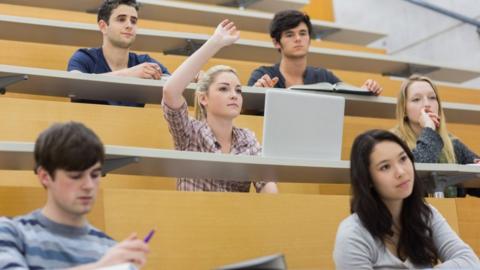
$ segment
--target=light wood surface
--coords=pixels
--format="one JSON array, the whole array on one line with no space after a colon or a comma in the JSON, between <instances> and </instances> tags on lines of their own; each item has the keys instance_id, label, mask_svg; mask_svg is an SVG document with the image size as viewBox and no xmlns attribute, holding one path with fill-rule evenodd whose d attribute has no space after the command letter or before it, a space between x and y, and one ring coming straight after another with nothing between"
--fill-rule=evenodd
<instances>
[{"instance_id":1,"label":"light wood surface","mask_svg":"<svg viewBox=\"0 0 480 270\"><path fill-rule=\"evenodd\" d=\"M200 193L136 190L104 189L100 195L93 213L88 217L91 222L117 240L121 240L132 232L136 232L141 236L146 235L152 228L157 230L150 244L151 251L146 269L211 269L217 266L250 258L280 252L286 255L289 269L333 269L332 255L337 227L342 220L349 215L349 196L275 195L221 193ZM478 250L479 237L478 228L480 212L479 199L429 199L428 201L440 211L454 231L459 232L461 238ZM42 187L0 187L0 215L20 215L42 206L46 194Z\"/></svg>"},{"instance_id":2,"label":"light wood surface","mask_svg":"<svg viewBox=\"0 0 480 270\"><path fill-rule=\"evenodd\" d=\"M264 33L268 31L270 23L274 15L274 13L250 10L240 10L236 8L208 5L196 2L185 2L164 0L162 1L140 0L136 1L141 5L140 16L142 20L164 21L165 22L214 27L221 21L226 18L233 20L239 30ZM345 26L331 22L312 19L313 36L321 36L323 40L361 45L364 46L387 35L383 33L368 31L349 26ZM82 12L95 10L99 7L99 2L95 0L83 1L75 3L56 0L45 0L41 1L29 0L6 0L5 3L9 3L14 5L35 6L54 9ZM322 7L321 10L329 10Z\"/></svg>"},{"instance_id":3,"label":"light wood surface","mask_svg":"<svg viewBox=\"0 0 480 270\"><path fill-rule=\"evenodd\" d=\"M478 256L480 256L480 204L480 198L469 198L467 199L456 199L456 205L458 217L459 232L463 240L473 248Z\"/></svg>"},{"instance_id":4,"label":"light wood surface","mask_svg":"<svg viewBox=\"0 0 480 270\"><path fill-rule=\"evenodd\" d=\"M156 228L157 232L150 244L152 251L149 256L148 269L211 269L218 266L254 257L280 252L285 254L290 269L311 268L333 268L331 257L336 228L341 220L348 215L348 199L344 197L302 195L264 196L260 195L164 192L132 191L109 191L105 195L106 231L116 238L120 238L135 229L142 236L152 228ZM112 209L123 209L116 212ZM337 211L327 211L333 208Z\"/></svg>"},{"instance_id":5,"label":"light wood surface","mask_svg":"<svg viewBox=\"0 0 480 270\"><path fill-rule=\"evenodd\" d=\"M445 198L441 199L427 198L427 202L433 205L436 209L440 211L441 213L445 218L452 229L458 234L460 233L458 215L456 204L456 200L464 201L461 199Z\"/></svg>"},{"instance_id":6,"label":"light wood surface","mask_svg":"<svg viewBox=\"0 0 480 270\"><path fill-rule=\"evenodd\" d=\"M63 71L6 65L0 65L0 76L20 76L26 79L8 86L7 91L15 93L25 93L31 95L67 97L74 97L83 99L124 101L141 103L160 104L162 97L162 88L165 83L164 79L157 81L126 77L118 77L94 74L74 73ZM395 118L396 99L389 97L378 97L318 91L318 94L342 96L346 99L345 115L352 116ZM450 122L472 124L480 124L480 105L443 102L443 108ZM266 95L266 88L248 87L244 86L242 90L244 114L263 114ZM197 86L191 83L184 92L188 105L193 106L195 93ZM275 89L275 91L286 91L283 89Z\"/></svg>"},{"instance_id":7,"label":"light wood surface","mask_svg":"<svg viewBox=\"0 0 480 270\"><path fill-rule=\"evenodd\" d=\"M0 8L5 15L20 16L44 19L51 19L85 23L96 23L96 14L92 14L63 10L60 13L57 9L41 8L20 5L0 4ZM209 35L214 32L214 27L209 27L196 24L195 25L182 23L177 23L166 21L157 21L145 19L142 16L140 11L139 29L151 29L181 32L205 34ZM312 40L311 46L325 48L332 48L356 51L360 51L374 53L385 54L385 49L374 48L351 44L335 42L326 40ZM266 41L272 41L266 28L261 32L256 32L248 31L245 29L240 29L242 38ZM101 45L101 36L99 36L98 43L97 47Z\"/></svg>"},{"instance_id":8,"label":"light wood surface","mask_svg":"<svg viewBox=\"0 0 480 270\"><path fill-rule=\"evenodd\" d=\"M310 18L315 19L335 22L333 0L316 0L314 1L310 1L310 3L302 8L302 10L306 12L310 17Z\"/></svg>"},{"instance_id":9,"label":"light wood surface","mask_svg":"<svg viewBox=\"0 0 480 270\"><path fill-rule=\"evenodd\" d=\"M68 60L78 47L74 46L65 46L0 40L0 54L1 64L19 66L50 69L65 70ZM366 80L370 78L377 80L384 88L384 92L381 96L396 97L400 87L401 81L391 79L377 74L353 72L349 72L338 70L331 70L339 77L348 83L360 86ZM440 93L443 101L459 103L475 104L480 105L480 91L473 89L463 88L459 86L450 86L440 84ZM242 84L246 85L252 71L260 65L267 65L266 63L241 61L218 59L211 59L204 69L206 69L214 65L223 64L229 65L237 69ZM148 53L154 58L161 62L173 72L178 65L186 58L182 56L164 55L160 53ZM16 96L9 93L6 94L10 96ZM38 51L42 52L40 55Z\"/></svg>"},{"instance_id":10,"label":"light wood surface","mask_svg":"<svg viewBox=\"0 0 480 270\"><path fill-rule=\"evenodd\" d=\"M106 144L156 148L173 149L173 143L166 123L163 117L163 113L160 108L133 108L114 106L103 106L87 104L79 104L37 100L32 100L0 97L0 118L5 125L0 126L0 141L34 141L40 132L53 123L72 120L83 122L97 133ZM345 117L342 159L349 159L350 148L354 138L363 131L374 128L390 129L395 125L395 121L379 119L356 117ZM476 125L454 124L448 124L450 131L458 137L475 152L480 153L480 146L476 138L480 131L480 127ZM263 117L259 116L246 116L242 115L236 119L236 126L252 129L257 136L258 140L262 141Z\"/></svg>"},{"instance_id":11,"label":"light wood surface","mask_svg":"<svg viewBox=\"0 0 480 270\"><path fill-rule=\"evenodd\" d=\"M115 237L126 235L134 228L141 234L145 234L153 227L157 228L158 232L151 244L152 251L147 269L211 269L216 266L272 253L281 252L285 254L290 269L333 269L332 254L337 226L349 213L349 196L339 196L282 195L278 196L271 196L236 194L218 194L140 191L129 193L128 191L110 190L105 192L106 225L107 231ZM455 200L429 200L445 217L454 230L458 231ZM108 211L120 208L124 211ZM146 212L140 209L155 209ZM129 198L142 198L133 201Z\"/></svg>"},{"instance_id":12,"label":"light wood surface","mask_svg":"<svg viewBox=\"0 0 480 270\"><path fill-rule=\"evenodd\" d=\"M127 175L109 174L101 179L101 188L132 189L171 190L176 190L176 180L173 178L133 175ZM39 181L33 171L34 170L0 170L0 187L40 187ZM318 187L317 190L315 194L318 194Z\"/></svg>"},{"instance_id":13,"label":"light wood surface","mask_svg":"<svg viewBox=\"0 0 480 270\"><path fill-rule=\"evenodd\" d=\"M291 183L307 183L346 184L350 182L350 166L349 161L341 160L321 160L281 158L277 157L234 155L157 149L106 145L105 147L106 159L103 167L104 173L115 174L136 175L149 176L224 179L239 181L273 181ZM435 164L415 163L417 173L422 181L440 181L443 177L447 182L447 186L468 180L468 187L480 187L480 166L467 166L455 164ZM30 142L0 142L0 169L7 170L26 170L35 166L32 159L34 144ZM127 158L136 159L116 165L115 160ZM452 177L461 179L453 181ZM436 179L431 179L433 175Z\"/></svg>"},{"instance_id":14,"label":"light wood surface","mask_svg":"<svg viewBox=\"0 0 480 270\"><path fill-rule=\"evenodd\" d=\"M6 98L0 98L0 109L5 111L0 114L0 118L4 124L0 129L0 140L11 140L34 141L39 133L54 122L73 120L83 122L97 133L106 144L126 145L130 146L172 149L173 144L160 108L146 108L142 109L111 106L104 106L33 100ZM342 159L348 159L351 145L354 139L359 133L372 128L391 128L396 123L392 120L374 120L370 118L346 117L345 121ZM331 185L319 187L314 185L280 184L280 191L286 193L292 192L323 193L338 192L335 194L348 194L349 187L344 185L336 187ZM480 148L476 135L480 130L478 126L449 124L450 130L475 152L480 153ZM246 127L254 131L261 142L263 118L256 116L242 116L236 119L236 124L241 127ZM151 187L155 189L155 181L144 181L139 187L144 187L151 183ZM172 188L174 180L169 180L167 188ZM121 186L127 187L130 185L117 183Z\"/></svg>"},{"instance_id":15,"label":"light wood surface","mask_svg":"<svg viewBox=\"0 0 480 270\"><path fill-rule=\"evenodd\" d=\"M12 186L8 187L0 185L0 216L6 216L11 217L25 214L40 208L45 204L47 196L46 190L40 187L28 187ZM101 190L97 196L97 199L95 205L91 212L87 216L92 225L102 230L105 230L104 215L104 207L102 191Z\"/></svg>"},{"instance_id":16,"label":"light wood surface","mask_svg":"<svg viewBox=\"0 0 480 270\"><path fill-rule=\"evenodd\" d=\"M303 7L311 2L310 0L262 0L258 1L255 1L244 7L250 9L267 11L272 12L276 12L287 9L299 9ZM197 2L210 4L221 5L226 3L230 3L233 1L225 0L197 0Z\"/></svg>"},{"instance_id":17,"label":"light wood surface","mask_svg":"<svg viewBox=\"0 0 480 270\"><path fill-rule=\"evenodd\" d=\"M451 82L463 82L478 77L480 73L475 70L452 66L441 65L422 60L376 54L333 49L310 47L309 63L322 63L325 68L339 68L347 70L369 72L385 74L392 74L416 67L432 69L427 75L433 78ZM2 31L0 37L4 39L22 41L68 45L75 45L83 47L95 47L98 43L99 33L96 24L75 23L65 21L38 19L23 17L0 15L0 25L10 31ZM141 50L164 52L184 47L188 42L203 43L208 39L209 35L140 29L132 49ZM277 61L278 55L271 42L243 39L239 39L236 43L223 49L215 57L238 60L272 62ZM70 38L65 39L66 35Z\"/></svg>"},{"instance_id":18,"label":"light wood surface","mask_svg":"<svg viewBox=\"0 0 480 270\"><path fill-rule=\"evenodd\" d=\"M138 189L159 190L176 190L176 179L163 177L143 176L109 174L104 178L102 178L102 188ZM294 183L278 183L279 190L281 194L297 194L350 195L350 184L308 184L304 183L300 184ZM16 170L0 170L0 186L15 187L38 187L40 186L36 177L32 171ZM255 189L251 187L251 192L255 193Z\"/></svg>"},{"instance_id":19,"label":"light wood surface","mask_svg":"<svg viewBox=\"0 0 480 270\"><path fill-rule=\"evenodd\" d=\"M67 61L78 46L65 46L0 40L0 58L3 63L61 69L65 69ZM95 15L75 12L58 12L54 10L0 4L0 8L3 14L26 16L30 16L38 18L47 18L91 23L95 21ZM376 79L385 87L385 96L396 96L400 83L389 78L374 74L334 70L336 74L346 81L359 85L370 76ZM349 147L349 139L356 134L371 127L381 127L390 128L394 122L386 120L373 121L369 118L347 118L345 122L352 121L354 128L344 132L351 137L344 138L344 149L342 157L348 159ZM480 104L480 91L461 89L457 87L440 87L442 95L444 101L460 102ZM191 29L199 33L211 33L212 28L141 20L139 26L155 29L171 29L175 31L187 31ZM478 134L478 129L468 125L448 125L451 130L479 154L480 150L475 134ZM226 63L236 67L240 74L244 84L249 76L251 71L261 63L212 59L210 65L221 63ZM21 124L7 122L7 130L14 126L18 128L17 136L7 132L7 136L12 135L12 139L29 137L25 140L33 140L39 132L51 122L43 120L43 124L33 123L33 134L25 133L25 127L20 128ZM180 56L167 56L157 53L149 53L155 58L166 64L172 70L185 58ZM317 194L318 190L317 184L306 187L300 185L280 184L290 186L284 190L281 186L281 192L298 191L305 192L307 190ZM8 93L7 96L23 97L30 99L46 99L42 96L35 97ZM243 31L242 35L251 38L261 38L258 34ZM355 47L338 47L344 44L333 43L332 48L343 48L355 51ZM335 185L333 185L335 192L348 192L348 185L337 190ZM330 190L332 185L320 188L320 192ZM130 136L129 142L140 143L134 137ZM28 126L32 124L28 121L20 121ZM59 110L58 115L64 114L66 110ZM262 40L268 40L268 36L263 34ZM322 47L330 44L327 42L321 42ZM107 127L100 127L107 134ZM149 145L157 145L147 139ZM257 135L261 135L261 126L258 130ZM116 124L112 130L118 131ZM51 113L47 111L47 115L56 115ZM112 134L109 138L115 138ZM152 185L157 181L151 181ZM13 115L8 113L4 116ZM58 119L68 119L68 117L62 118ZM98 123L97 127L103 125ZM122 135L125 131L118 133Z\"/></svg>"}]
</instances>

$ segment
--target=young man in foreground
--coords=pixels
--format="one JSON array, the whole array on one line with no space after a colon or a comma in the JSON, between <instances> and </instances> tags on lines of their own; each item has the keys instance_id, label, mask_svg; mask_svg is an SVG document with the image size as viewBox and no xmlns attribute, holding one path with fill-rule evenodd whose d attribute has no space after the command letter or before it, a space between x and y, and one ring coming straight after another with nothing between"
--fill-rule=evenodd
<instances>
[{"instance_id":1,"label":"young man in foreground","mask_svg":"<svg viewBox=\"0 0 480 270\"><path fill-rule=\"evenodd\" d=\"M40 134L35 144L34 156L36 165L35 171L42 186L47 190L47 202L43 207L28 214L11 219L5 218L0 218L0 269L74 269L81 270L94 269L124 263L132 263L139 267L145 265L148 246L134 234L118 244L104 233L89 224L85 216L90 212L94 205L101 175L101 170L104 160L104 146L92 130L79 123L70 122L63 124L55 124Z\"/></svg>"}]
</instances>

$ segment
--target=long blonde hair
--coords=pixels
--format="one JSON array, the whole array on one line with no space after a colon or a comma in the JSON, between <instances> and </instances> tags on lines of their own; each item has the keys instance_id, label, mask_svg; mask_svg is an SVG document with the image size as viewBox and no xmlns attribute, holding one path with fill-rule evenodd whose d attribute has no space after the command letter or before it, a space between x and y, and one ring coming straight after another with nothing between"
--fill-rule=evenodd
<instances>
[{"instance_id":1,"label":"long blonde hair","mask_svg":"<svg viewBox=\"0 0 480 270\"><path fill-rule=\"evenodd\" d=\"M195 92L194 113L196 120L205 120L207 116L206 110L200 102L199 95L204 94L208 94L208 90L210 86L213 82L217 75L224 72L230 72L234 74L238 77L236 70L231 67L224 65L216 65L207 70L201 77L197 83L196 94Z\"/></svg>"},{"instance_id":2,"label":"long blonde hair","mask_svg":"<svg viewBox=\"0 0 480 270\"><path fill-rule=\"evenodd\" d=\"M430 78L423 76L414 74L405 81L403 83L397 99L396 114L397 122L398 122L396 127L391 130L393 132L406 142L410 149L416 148L417 136L409 124L409 120L406 114L407 92L410 86L415 82L426 82L431 86L435 93L439 109L438 108L440 119L440 125L436 132L439 134L443 141L444 146L441 153L440 160L441 163L456 163L454 148L448 131L446 125L445 115L442 106L438 90L436 86Z\"/></svg>"}]
</instances>

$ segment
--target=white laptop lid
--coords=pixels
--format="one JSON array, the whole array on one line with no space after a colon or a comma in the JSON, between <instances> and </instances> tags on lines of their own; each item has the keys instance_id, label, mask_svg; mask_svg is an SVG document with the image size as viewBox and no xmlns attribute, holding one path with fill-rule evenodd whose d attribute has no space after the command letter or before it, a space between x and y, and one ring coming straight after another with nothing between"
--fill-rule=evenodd
<instances>
[{"instance_id":1,"label":"white laptop lid","mask_svg":"<svg viewBox=\"0 0 480 270\"><path fill-rule=\"evenodd\" d=\"M263 156L268 157L273 157L303 159L332 160L340 160L341 157L345 101L343 97L324 95L317 93L308 93L296 90L281 90L269 89L266 94L263 134Z\"/></svg>"}]
</instances>

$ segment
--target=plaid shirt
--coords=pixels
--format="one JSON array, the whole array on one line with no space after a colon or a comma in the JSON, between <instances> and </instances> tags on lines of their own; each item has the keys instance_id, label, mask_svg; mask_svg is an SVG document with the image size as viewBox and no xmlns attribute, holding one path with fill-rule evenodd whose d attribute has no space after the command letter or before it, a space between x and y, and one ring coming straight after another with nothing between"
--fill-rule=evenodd
<instances>
[{"instance_id":1,"label":"plaid shirt","mask_svg":"<svg viewBox=\"0 0 480 270\"><path fill-rule=\"evenodd\" d=\"M162 107L164 112L164 116L169 125L169 129L174 141L175 149L183 151L193 151L202 152L221 153L221 146L215 137L211 129L205 121L196 120L189 116L186 102L177 110L172 109L162 102ZM215 179L199 179L177 178L177 190L188 191L211 191L234 192L249 192L250 182L246 181L234 181ZM252 131L244 129L233 127L232 136L231 154L238 155L258 155L261 151L261 147ZM266 182L253 182L257 192L262 189Z\"/></svg>"}]
</instances>

